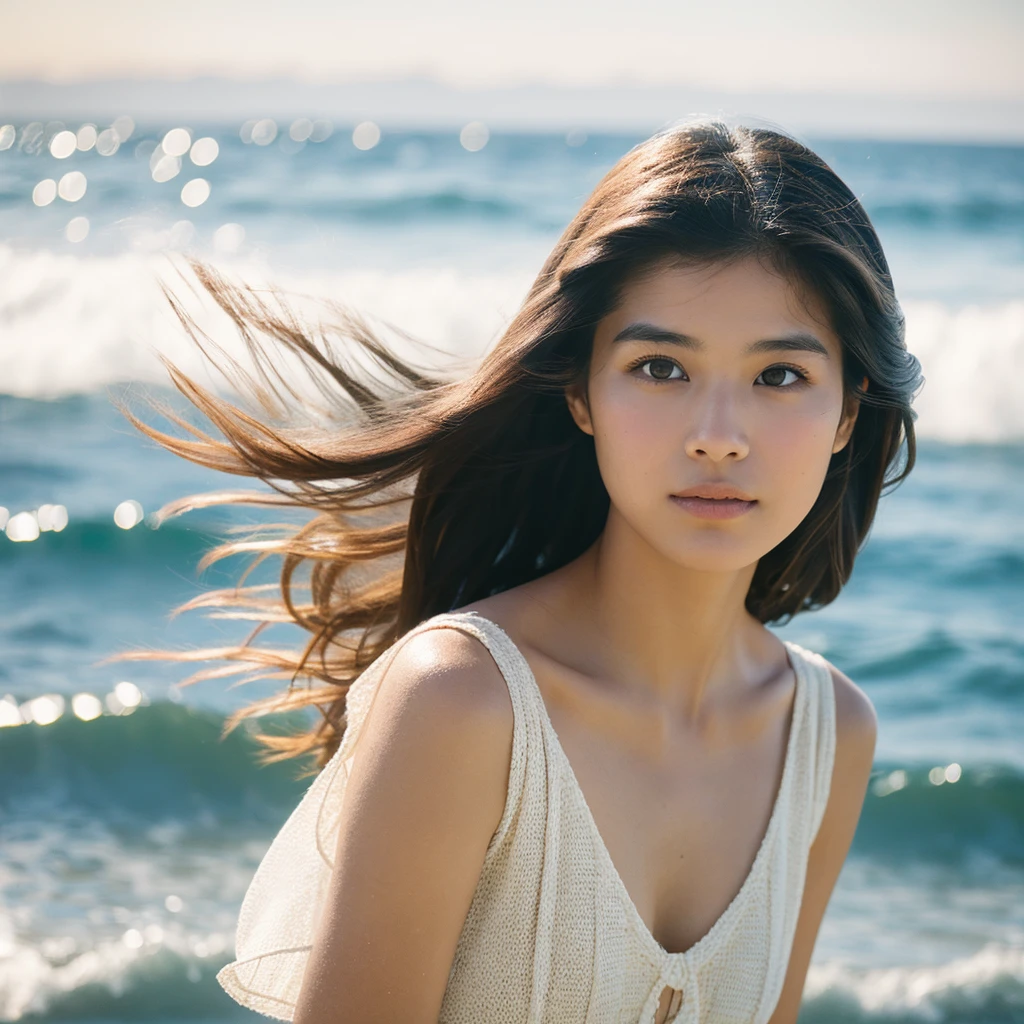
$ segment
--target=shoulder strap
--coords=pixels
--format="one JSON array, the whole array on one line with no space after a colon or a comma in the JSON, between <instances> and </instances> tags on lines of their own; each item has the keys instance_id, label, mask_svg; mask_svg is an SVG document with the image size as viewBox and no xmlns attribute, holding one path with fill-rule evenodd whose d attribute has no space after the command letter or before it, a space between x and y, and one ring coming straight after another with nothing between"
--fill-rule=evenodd
<instances>
[{"instance_id":1,"label":"shoulder strap","mask_svg":"<svg viewBox=\"0 0 1024 1024\"><path fill-rule=\"evenodd\" d=\"M441 613L422 623L416 629L448 626L457 628L474 636L487 648L508 686L515 711L522 706L527 694L528 669L520 652L511 639L496 623L477 612L461 612Z\"/></svg>"},{"instance_id":2,"label":"shoulder strap","mask_svg":"<svg viewBox=\"0 0 1024 1024\"><path fill-rule=\"evenodd\" d=\"M488 649L506 680L516 674L516 660L508 653L507 645L511 642L494 623L471 612L463 613L440 613L418 623L401 636L372 663L363 672L350 687L346 703L346 727L341 744L335 755L336 760L344 760L350 755L361 731L362 723L377 692L379 683L400 649L415 635L433 628L456 627L477 637Z\"/></svg>"},{"instance_id":3,"label":"shoulder strap","mask_svg":"<svg viewBox=\"0 0 1024 1024\"><path fill-rule=\"evenodd\" d=\"M455 628L473 636L484 645L496 664L508 688L513 710L513 739L507 797L502 817L488 847L488 853L501 842L515 816L517 805L525 787L528 736L539 729L539 719L530 700L529 669L521 653L511 639L497 624L473 611L440 613L422 622L405 636L431 628Z\"/></svg>"},{"instance_id":4,"label":"shoulder strap","mask_svg":"<svg viewBox=\"0 0 1024 1024\"><path fill-rule=\"evenodd\" d=\"M805 727L807 734L805 739L812 780L812 798L810 820L810 843L816 837L829 800L834 762L836 733L834 684L828 662L820 655L791 643L802 663L806 679L807 697Z\"/></svg>"},{"instance_id":5,"label":"shoulder strap","mask_svg":"<svg viewBox=\"0 0 1024 1024\"><path fill-rule=\"evenodd\" d=\"M513 710L513 739L507 797L502 817L488 847L488 853L502 841L515 817L517 805L525 786L528 738L531 732L536 731L537 721L529 699L528 679L525 674L528 670L521 653L504 631L495 623L475 612L441 613L427 621L423 626L457 628L475 637L486 647L502 675L508 688Z\"/></svg>"}]
</instances>

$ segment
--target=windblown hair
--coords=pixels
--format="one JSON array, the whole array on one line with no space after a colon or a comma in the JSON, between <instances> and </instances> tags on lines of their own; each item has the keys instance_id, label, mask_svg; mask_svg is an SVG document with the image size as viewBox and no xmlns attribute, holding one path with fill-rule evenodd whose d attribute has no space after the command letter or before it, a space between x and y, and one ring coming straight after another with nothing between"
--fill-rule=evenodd
<instances>
[{"instance_id":1,"label":"windblown hair","mask_svg":"<svg viewBox=\"0 0 1024 1024\"><path fill-rule=\"evenodd\" d=\"M273 361L288 353L310 369L336 412L317 426L255 415L170 367L173 382L219 432L219 437L170 414L192 437L174 436L132 418L138 427L172 451L210 468L263 480L272 490L182 498L166 514L225 501L289 505L315 512L308 522L276 534L222 544L204 562L246 552L283 558L280 587L240 585L204 594L184 607L203 607L260 623L238 646L170 655L191 660L227 659L227 667L200 671L188 681L227 674L289 679L287 691L248 704L227 720L229 730L248 717L312 706L321 716L307 732L260 736L265 762L310 753L319 768L333 755L344 731L347 689L369 664L421 620L521 584L569 563L596 541L606 521L610 501L598 469L593 437L578 428L566 407L566 388L586 388L595 324L615 307L625 281L665 259L705 264L754 256L807 287L822 301L843 348L844 390L862 403L851 440L831 461L816 504L794 532L759 560L745 603L751 614L766 624L833 601L849 577L884 489L901 481L914 465L915 445L911 401L921 382L919 362L904 347L904 321L878 237L856 196L816 154L782 133L704 122L666 129L631 150L606 174L560 238L507 329L475 370L451 380L398 358L354 315L341 318L342 351L196 260L191 267L258 357L264 383ZM304 648L272 650L254 643L265 624L293 622L309 633ZM391 377L391 385L353 371L352 354L363 354ZM197 340L195 324L168 295L185 328Z\"/></svg>"}]
</instances>

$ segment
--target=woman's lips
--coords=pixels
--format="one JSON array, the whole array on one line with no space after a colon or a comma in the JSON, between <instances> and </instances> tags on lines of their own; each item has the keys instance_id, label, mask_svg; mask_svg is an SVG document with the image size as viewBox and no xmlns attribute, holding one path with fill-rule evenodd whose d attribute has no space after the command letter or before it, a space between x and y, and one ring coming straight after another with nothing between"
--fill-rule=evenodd
<instances>
[{"instance_id":1,"label":"woman's lips","mask_svg":"<svg viewBox=\"0 0 1024 1024\"><path fill-rule=\"evenodd\" d=\"M715 519L719 520L736 518L744 514L754 507L756 500L744 500L736 498L709 498L703 497L670 495L671 500L678 506L693 515L705 519Z\"/></svg>"}]
</instances>

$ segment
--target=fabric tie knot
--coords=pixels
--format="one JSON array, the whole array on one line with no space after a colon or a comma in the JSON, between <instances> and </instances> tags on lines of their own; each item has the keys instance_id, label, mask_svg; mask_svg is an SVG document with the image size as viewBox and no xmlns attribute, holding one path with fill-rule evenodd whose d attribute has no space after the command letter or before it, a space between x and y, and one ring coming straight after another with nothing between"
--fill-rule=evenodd
<instances>
[{"instance_id":1,"label":"fabric tie knot","mask_svg":"<svg viewBox=\"0 0 1024 1024\"><path fill-rule=\"evenodd\" d=\"M647 1013L642 1019L652 1023L657 1020L658 1007L664 990L667 986L675 991L668 1005L668 1012L663 1024L699 1024L700 1016L700 1004L697 980L688 958L684 956L677 956L670 959L664 964L648 1000Z\"/></svg>"},{"instance_id":2,"label":"fabric tie knot","mask_svg":"<svg viewBox=\"0 0 1024 1024\"><path fill-rule=\"evenodd\" d=\"M694 980L693 971L686 956L671 959L663 968L660 977L661 982L674 988L681 989L688 987Z\"/></svg>"}]
</instances>

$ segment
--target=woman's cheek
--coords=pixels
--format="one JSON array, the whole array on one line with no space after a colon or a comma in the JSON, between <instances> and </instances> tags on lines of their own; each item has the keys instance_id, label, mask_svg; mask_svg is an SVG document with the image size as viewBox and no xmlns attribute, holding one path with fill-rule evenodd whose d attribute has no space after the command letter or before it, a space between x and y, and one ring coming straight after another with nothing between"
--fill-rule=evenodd
<instances>
[{"instance_id":1,"label":"woman's cheek","mask_svg":"<svg viewBox=\"0 0 1024 1024\"><path fill-rule=\"evenodd\" d=\"M652 403L638 402L622 389L611 389L601 396L600 417L595 424L595 445L600 471L613 502L619 507L642 507L671 492L674 481L672 477L672 447L679 444L673 437L671 427Z\"/></svg>"},{"instance_id":2,"label":"woman's cheek","mask_svg":"<svg viewBox=\"0 0 1024 1024\"><path fill-rule=\"evenodd\" d=\"M766 424L758 431L760 448L758 461L767 471L771 479L770 489L775 493L778 507L784 521L778 525L785 536L798 526L813 506L821 490L831 457L831 448L835 432L827 409L799 412L770 424Z\"/></svg>"}]
</instances>

